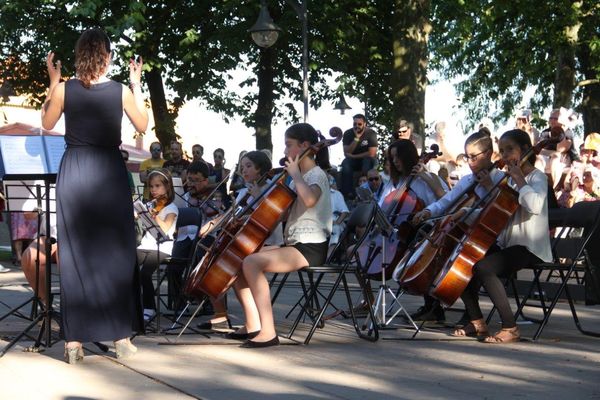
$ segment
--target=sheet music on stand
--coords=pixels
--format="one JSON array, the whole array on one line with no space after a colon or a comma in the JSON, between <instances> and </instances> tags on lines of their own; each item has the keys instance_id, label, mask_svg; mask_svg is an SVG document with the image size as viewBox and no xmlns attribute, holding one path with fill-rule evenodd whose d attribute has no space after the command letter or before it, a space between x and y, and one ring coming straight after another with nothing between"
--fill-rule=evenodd
<instances>
[{"instance_id":1,"label":"sheet music on stand","mask_svg":"<svg viewBox=\"0 0 600 400\"><path fill-rule=\"evenodd\" d=\"M362 187L358 187L356 190L358 198L363 202L372 202L374 208L374 213L375 223L378 228L383 236L390 237L393 233L394 227L390 223L387 217L381 208L378 204L373 193L369 189Z\"/></svg>"},{"instance_id":2,"label":"sheet music on stand","mask_svg":"<svg viewBox=\"0 0 600 400\"><path fill-rule=\"evenodd\" d=\"M171 240L161 227L156 223L145 204L138 200L133 202L134 210L137 214L143 226L145 231L149 233L159 244Z\"/></svg>"}]
</instances>

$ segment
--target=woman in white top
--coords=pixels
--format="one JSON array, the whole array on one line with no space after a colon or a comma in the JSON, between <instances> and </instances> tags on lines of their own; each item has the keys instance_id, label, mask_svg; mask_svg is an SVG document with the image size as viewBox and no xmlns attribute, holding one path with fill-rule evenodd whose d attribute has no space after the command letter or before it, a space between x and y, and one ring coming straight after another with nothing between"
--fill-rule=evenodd
<instances>
[{"instance_id":1,"label":"woman in white top","mask_svg":"<svg viewBox=\"0 0 600 400\"><path fill-rule=\"evenodd\" d=\"M518 200L520 206L498 239L498 246L489 250L484 258L473 266L473 278L461 296L471 323L453 333L457 336L485 336L484 343L505 343L518 341L521 337L500 277L509 276L524 266L552 259L549 236L547 196L548 190L546 174L534 168L536 157L534 153L519 167L520 159L532 145L528 134L522 130L516 129L504 133L499 140L499 151L507 166L507 172L510 177L509 185L519 193ZM478 290L483 284L492 302L498 310L502 323L502 329L494 335L490 337L478 301Z\"/></svg>"},{"instance_id":2,"label":"woman in white top","mask_svg":"<svg viewBox=\"0 0 600 400\"><path fill-rule=\"evenodd\" d=\"M300 155L312 145L318 142L318 133L310 124L300 123L288 128L285 133L285 154L287 159L285 168L292 179L291 188L296 192L297 196L290 209L284 234L285 246L277 248L273 248L250 255L244 259L242 268L243 274L239 276L234 285L239 292L251 291L251 301L242 303L246 319L245 325L229 337L237 339L247 339L241 346L249 348L274 346L280 344L275 330L269 285L265 276L265 272L284 273L295 271L308 266L322 264L326 259L329 239L332 229L332 213L329 184L326 173L318 166L328 166L328 153L326 148L321 150L315 157L308 156L300 160Z\"/></svg>"},{"instance_id":3,"label":"woman in white top","mask_svg":"<svg viewBox=\"0 0 600 400\"><path fill-rule=\"evenodd\" d=\"M170 256L173 248L173 241L171 240L158 244L155 238L147 231L142 238L141 242L137 249L137 257L138 263L141 267L140 273L141 277L142 293L144 312L144 320L149 321L155 314L156 307L155 300L155 291L153 283L153 276L154 272L158 267L161 261ZM178 209L173 202L175 193L170 173L165 169L152 170L148 176L148 183L151 196L153 200L149 204L149 211L157 225L166 233L169 238L172 238L175 231Z\"/></svg>"}]
</instances>

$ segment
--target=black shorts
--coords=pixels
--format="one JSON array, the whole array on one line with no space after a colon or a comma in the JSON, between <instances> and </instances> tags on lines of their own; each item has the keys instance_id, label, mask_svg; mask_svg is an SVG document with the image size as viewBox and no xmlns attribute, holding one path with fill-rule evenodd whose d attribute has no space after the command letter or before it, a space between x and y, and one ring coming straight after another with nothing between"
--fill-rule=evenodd
<instances>
[{"instance_id":1,"label":"black shorts","mask_svg":"<svg viewBox=\"0 0 600 400\"><path fill-rule=\"evenodd\" d=\"M318 266L324 264L327 258L328 249L329 245L329 240L319 243L297 243L291 246L297 249L305 258L308 262L308 267L313 267Z\"/></svg>"}]
</instances>

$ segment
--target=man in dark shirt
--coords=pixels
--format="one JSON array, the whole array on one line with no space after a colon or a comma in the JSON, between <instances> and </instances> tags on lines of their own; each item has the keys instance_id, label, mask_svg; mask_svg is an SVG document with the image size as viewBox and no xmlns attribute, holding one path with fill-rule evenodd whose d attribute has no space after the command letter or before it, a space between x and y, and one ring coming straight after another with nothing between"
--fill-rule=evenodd
<instances>
[{"instance_id":1,"label":"man in dark shirt","mask_svg":"<svg viewBox=\"0 0 600 400\"><path fill-rule=\"evenodd\" d=\"M171 159L166 161L163 166L170 171L173 177L180 177L183 183L185 183L186 177L186 171L190 164L190 162L183 158L183 154L181 142L173 141L170 148L171 150Z\"/></svg>"},{"instance_id":2,"label":"man in dark shirt","mask_svg":"<svg viewBox=\"0 0 600 400\"><path fill-rule=\"evenodd\" d=\"M354 197L353 177L354 171L366 172L375 167L376 163L377 144L377 133L373 130L367 127L366 117L362 114L358 114L353 117L353 128L346 131L343 136L343 147L345 158L341 165L341 191L345 198L349 199Z\"/></svg>"}]
</instances>

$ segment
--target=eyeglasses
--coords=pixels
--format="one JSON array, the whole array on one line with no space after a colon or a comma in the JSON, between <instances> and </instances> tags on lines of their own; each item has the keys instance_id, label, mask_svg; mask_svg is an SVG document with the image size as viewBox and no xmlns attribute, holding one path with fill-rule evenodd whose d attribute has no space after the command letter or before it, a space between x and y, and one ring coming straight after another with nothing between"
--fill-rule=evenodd
<instances>
[{"instance_id":1,"label":"eyeglasses","mask_svg":"<svg viewBox=\"0 0 600 400\"><path fill-rule=\"evenodd\" d=\"M378 181L381 179L378 177L371 177L367 179L372 182L374 181Z\"/></svg>"},{"instance_id":2,"label":"eyeglasses","mask_svg":"<svg viewBox=\"0 0 600 400\"><path fill-rule=\"evenodd\" d=\"M558 120L558 117L549 117L549 120Z\"/></svg>"},{"instance_id":3,"label":"eyeglasses","mask_svg":"<svg viewBox=\"0 0 600 400\"><path fill-rule=\"evenodd\" d=\"M151 148L150 151L153 152L157 151L161 151L161 148L158 148L154 147L156 148Z\"/></svg>"},{"instance_id":4,"label":"eyeglasses","mask_svg":"<svg viewBox=\"0 0 600 400\"><path fill-rule=\"evenodd\" d=\"M463 160L467 162L475 162L478 160L479 156L489 151L489 149L488 149L479 153L471 155L463 155Z\"/></svg>"}]
</instances>

